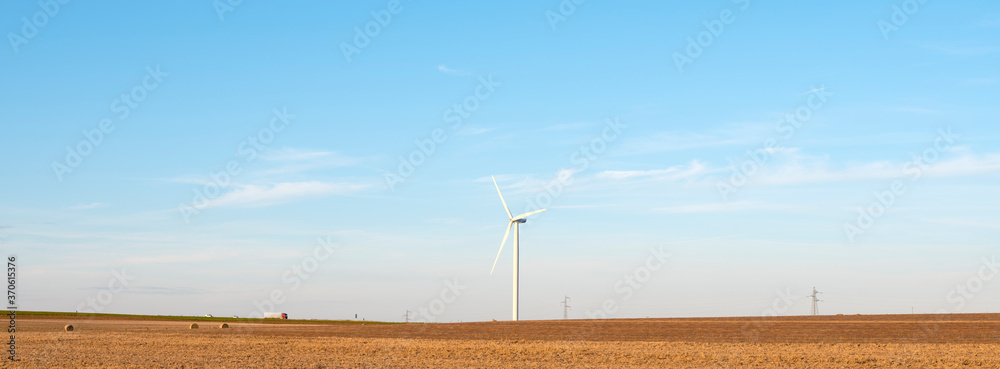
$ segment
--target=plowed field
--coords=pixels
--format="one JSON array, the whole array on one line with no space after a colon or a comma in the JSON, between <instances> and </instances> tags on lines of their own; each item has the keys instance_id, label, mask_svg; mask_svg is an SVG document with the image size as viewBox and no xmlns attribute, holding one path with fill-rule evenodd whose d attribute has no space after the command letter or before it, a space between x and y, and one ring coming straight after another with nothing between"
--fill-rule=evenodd
<instances>
[{"instance_id":1,"label":"plowed field","mask_svg":"<svg viewBox=\"0 0 1000 369\"><path fill-rule=\"evenodd\" d=\"M812 317L534 321L437 324L373 324L315 321L254 321L233 319L226 322L231 328L218 328L223 321L64 315L18 316L18 362L2 361L1 367L83 367L106 368L110 367L353 368L454 368L477 367L542 368L560 367L739 368L878 368L889 367L966 368L971 367L1000 368L1000 314L951 314L939 315L827 316ZM74 332L63 331L64 324L74 324ZM191 323L199 324L199 329L189 329Z\"/></svg>"}]
</instances>

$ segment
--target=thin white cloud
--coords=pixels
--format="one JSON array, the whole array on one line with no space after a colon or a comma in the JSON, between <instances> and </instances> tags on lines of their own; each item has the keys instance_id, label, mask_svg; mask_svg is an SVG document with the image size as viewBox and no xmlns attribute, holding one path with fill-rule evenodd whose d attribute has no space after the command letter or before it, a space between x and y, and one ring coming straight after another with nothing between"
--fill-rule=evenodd
<instances>
[{"instance_id":1,"label":"thin white cloud","mask_svg":"<svg viewBox=\"0 0 1000 369\"><path fill-rule=\"evenodd\" d=\"M802 154L799 148L783 148L772 150L768 163L748 178L752 186L784 186L886 179L912 178L916 165L908 164L910 160L892 161L885 160L854 163L846 165L835 165L829 155L813 156ZM671 182L684 181L715 186L718 180L725 180L733 171L733 167L714 167L694 159L688 164L662 169L636 170L607 170L600 172L588 179L613 185L638 184L645 182ZM941 159L921 169L921 178L958 177L1000 172L1000 153L976 154L964 147L954 147L940 153Z\"/></svg>"},{"instance_id":2,"label":"thin white cloud","mask_svg":"<svg viewBox=\"0 0 1000 369\"><path fill-rule=\"evenodd\" d=\"M276 175L304 172L319 169L356 166L363 162L363 158L347 156L334 151L295 149L297 148L282 148L275 150L267 150L260 154L262 169L240 174L238 176L245 181L264 182L275 182L284 180ZM209 185L216 182L206 173L201 175L191 174L181 175L168 178L135 178L141 180L153 180L191 184L201 186Z\"/></svg>"},{"instance_id":3,"label":"thin white cloud","mask_svg":"<svg viewBox=\"0 0 1000 369\"><path fill-rule=\"evenodd\" d=\"M693 204L677 206L656 208L652 210L656 211L680 214L705 213L731 212L750 211L784 211L797 209L792 206L771 204L749 201L739 201L737 202L726 202L699 204Z\"/></svg>"},{"instance_id":4,"label":"thin white cloud","mask_svg":"<svg viewBox=\"0 0 1000 369\"><path fill-rule=\"evenodd\" d=\"M788 147L773 147L771 148L765 148L764 151L772 155L784 155L789 156L794 155L798 155L801 150L800 148Z\"/></svg>"},{"instance_id":5,"label":"thin white cloud","mask_svg":"<svg viewBox=\"0 0 1000 369\"><path fill-rule=\"evenodd\" d=\"M72 206L71 206L67 209L71 210L86 210L104 207L109 206L108 204L97 202L92 202L94 203L87 204L83 204Z\"/></svg>"},{"instance_id":6,"label":"thin white cloud","mask_svg":"<svg viewBox=\"0 0 1000 369\"><path fill-rule=\"evenodd\" d=\"M241 185L234 190L224 194L217 198L208 202L204 207L239 206L252 207L267 206L290 202L297 199L330 195L342 195L354 193L367 189L371 185L346 183L331 183L315 181L305 182L286 182L267 185Z\"/></svg>"},{"instance_id":7,"label":"thin white cloud","mask_svg":"<svg viewBox=\"0 0 1000 369\"><path fill-rule=\"evenodd\" d=\"M283 149L269 151L261 155L262 159L274 161L293 161L308 160L320 158L329 157L336 154L334 152L326 151L305 150L292 148L281 148Z\"/></svg>"},{"instance_id":8,"label":"thin white cloud","mask_svg":"<svg viewBox=\"0 0 1000 369\"><path fill-rule=\"evenodd\" d=\"M574 122L570 123L565 123L552 125L541 128L542 130L551 131L576 130L594 126L594 123L582 122Z\"/></svg>"},{"instance_id":9,"label":"thin white cloud","mask_svg":"<svg viewBox=\"0 0 1000 369\"><path fill-rule=\"evenodd\" d=\"M319 169L345 167L357 165L363 161L359 158L346 156L332 151L325 151L305 150L290 148L283 148L283 149L271 151L263 155L261 158L278 166L253 172L252 175L259 177L263 177L280 174L295 173Z\"/></svg>"},{"instance_id":10,"label":"thin white cloud","mask_svg":"<svg viewBox=\"0 0 1000 369\"><path fill-rule=\"evenodd\" d=\"M932 177L951 177L971 175L1000 171L1000 154L978 155L973 153L965 147L958 147L949 151L960 153L960 156L949 160L943 160L930 166L930 168L927 172L927 176Z\"/></svg>"},{"instance_id":11,"label":"thin white cloud","mask_svg":"<svg viewBox=\"0 0 1000 369\"><path fill-rule=\"evenodd\" d=\"M464 71L450 68L442 64L437 67L438 70L442 73L450 75L459 76L469 76L472 74L471 73Z\"/></svg>"},{"instance_id":12,"label":"thin white cloud","mask_svg":"<svg viewBox=\"0 0 1000 369\"><path fill-rule=\"evenodd\" d=\"M465 136L472 136L481 134L489 132L495 130L495 128L478 127L471 125L466 125L456 132L456 135Z\"/></svg>"},{"instance_id":13,"label":"thin white cloud","mask_svg":"<svg viewBox=\"0 0 1000 369\"><path fill-rule=\"evenodd\" d=\"M424 220L424 222L433 224L452 225L460 225L464 223L464 220L460 218L449 218L429 218Z\"/></svg>"},{"instance_id":14,"label":"thin white cloud","mask_svg":"<svg viewBox=\"0 0 1000 369\"><path fill-rule=\"evenodd\" d=\"M942 114L947 112L945 111L923 107L905 106L893 106L888 108L888 110L894 112L916 113L923 114Z\"/></svg>"},{"instance_id":15,"label":"thin white cloud","mask_svg":"<svg viewBox=\"0 0 1000 369\"><path fill-rule=\"evenodd\" d=\"M209 293L218 293L218 291L211 291L199 288L189 287L171 287L149 286L128 286L130 287L122 292L128 294L151 295L169 295L173 296L180 295L187 295ZM94 289L105 288L107 287L96 287Z\"/></svg>"},{"instance_id":16,"label":"thin white cloud","mask_svg":"<svg viewBox=\"0 0 1000 369\"><path fill-rule=\"evenodd\" d=\"M671 152L728 146L741 146L759 144L767 134L773 135L773 126L749 125L745 127L714 131L710 133L663 132L626 140L622 145L624 155L637 155L666 152Z\"/></svg>"},{"instance_id":17,"label":"thin white cloud","mask_svg":"<svg viewBox=\"0 0 1000 369\"><path fill-rule=\"evenodd\" d=\"M560 205L550 206L549 209L577 209L594 208L601 207L601 205L591 204L587 204L589 205Z\"/></svg>"},{"instance_id":18,"label":"thin white cloud","mask_svg":"<svg viewBox=\"0 0 1000 369\"><path fill-rule=\"evenodd\" d=\"M931 223L941 224L965 227L994 229L1000 229L1000 222L997 222L997 219L967 218L919 218L919 220Z\"/></svg>"},{"instance_id":19,"label":"thin white cloud","mask_svg":"<svg viewBox=\"0 0 1000 369\"><path fill-rule=\"evenodd\" d=\"M992 54L1000 52L1000 47L996 46L965 46L953 45L931 44L925 44L921 47L949 55L958 56L979 56Z\"/></svg>"},{"instance_id":20,"label":"thin white cloud","mask_svg":"<svg viewBox=\"0 0 1000 369\"><path fill-rule=\"evenodd\" d=\"M609 170L598 173L595 177L603 179L613 179L617 180L644 177L671 181L697 178L702 176L708 172L708 167L697 160L693 160L687 165L680 165L664 169L642 170L631 170L627 171L617 170Z\"/></svg>"},{"instance_id":21,"label":"thin white cloud","mask_svg":"<svg viewBox=\"0 0 1000 369\"><path fill-rule=\"evenodd\" d=\"M230 260L239 259L242 255L235 251L224 252L212 251L201 251L203 252L187 253L180 255L159 255L147 257L130 257L123 259L123 262L128 265L153 264L176 263L209 262L209 261Z\"/></svg>"},{"instance_id":22,"label":"thin white cloud","mask_svg":"<svg viewBox=\"0 0 1000 369\"><path fill-rule=\"evenodd\" d=\"M812 158L800 157L791 160L771 171L761 173L754 183L761 185L790 185L839 182L878 179L908 178L916 166L908 167L906 162L880 161L856 164L839 169L832 169L828 157ZM949 153L955 155L948 159L942 159L928 166L921 173L921 177L959 177L1000 171L1000 154L976 155L963 148L952 148L942 155ZM911 168L905 172L903 168Z\"/></svg>"},{"instance_id":23,"label":"thin white cloud","mask_svg":"<svg viewBox=\"0 0 1000 369\"><path fill-rule=\"evenodd\" d=\"M554 183L567 184L574 182L574 176L579 172L575 169L560 169L551 177L543 178L539 178L529 175L495 175L496 180L498 185L504 193L518 194L529 193L544 191L547 185L553 185ZM490 176L486 176L475 179L475 182L485 182L493 184ZM517 181L510 185L511 181Z\"/></svg>"},{"instance_id":24,"label":"thin white cloud","mask_svg":"<svg viewBox=\"0 0 1000 369\"><path fill-rule=\"evenodd\" d=\"M211 183L211 179L205 176L187 175L182 175L173 177L165 178L133 178L139 180L145 180L160 181L181 183L188 184L201 185L205 185Z\"/></svg>"},{"instance_id":25,"label":"thin white cloud","mask_svg":"<svg viewBox=\"0 0 1000 369\"><path fill-rule=\"evenodd\" d=\"M800 95L806 95L819 92L825 91L828 88L824 87L819 87L821 88L816 88L805 92Z\"/></svg>"}]
</instances>

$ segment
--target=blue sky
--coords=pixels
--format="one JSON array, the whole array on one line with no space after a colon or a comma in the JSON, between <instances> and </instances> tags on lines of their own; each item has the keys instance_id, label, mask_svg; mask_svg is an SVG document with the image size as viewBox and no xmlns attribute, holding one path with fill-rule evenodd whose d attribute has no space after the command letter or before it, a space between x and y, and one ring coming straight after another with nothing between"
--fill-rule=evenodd
<instances>
[{"instance_id":1,"label":"blue sky","mask_svg":"<svg viewBox=\"0 0 1000 369\"><path fill-rule=\"evenodd\" d=\"M1000 282L993 278L999 236L1000 129L996 127L1000 78L1000 5L985 0L953 3L890 1L823 3L738 1L682 2L511 2L435 4L420 1L276 4L246 1L231 6L223 0L142 4L131 2L3 3L0 21L8 43L0 48L1 121L0 249L20 257L23 309L164 314L250 315L271 303L294 317L399 320L407 309L418 319L440 321L510 319L512 259L508 244L492 277L489 271L507 220L489 175L495 175L513 213L548 207L521 228L521 319L559 319L563 295L571 297L572 316L640 317L807 314L812 286L822 291L821 313L978 312L998 309Z\"/></svg>"}]
</instances>

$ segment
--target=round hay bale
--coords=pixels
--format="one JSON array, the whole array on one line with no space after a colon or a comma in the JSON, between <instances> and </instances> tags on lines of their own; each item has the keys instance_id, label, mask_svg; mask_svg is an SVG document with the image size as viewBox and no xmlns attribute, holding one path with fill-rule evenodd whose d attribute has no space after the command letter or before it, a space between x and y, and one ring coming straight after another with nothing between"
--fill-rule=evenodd
<instances>
[{"instance_id":1,"label":"round hay bale","mask_svg":"<svg viewBox=\"0 0 1000 369\"><path fill-rule=\"evenodd\" d=\"M190 325L190 329L198 329L199 327L197 323L193 323Z\"/></svg>"},{"instance_id":2,"label":"round hay bale","mask_svg":"<svg viewBox=\"0 0 1000 369\"><path fill-rule=\"evenodd\" d=\"M65 325L64 330L68 332L72 332L74 329L73 325Z\"/></svg>"},{"instance_id":3,"label":"round hay bale","mask_svg":"<svg viewBox=\"0 0 1000 369\"><path fill-rule=\"evenodd\" d=\"M229 328L229 325L227 323L223 323L218 327L221 328Z\"/></svg>"}]
</instances>

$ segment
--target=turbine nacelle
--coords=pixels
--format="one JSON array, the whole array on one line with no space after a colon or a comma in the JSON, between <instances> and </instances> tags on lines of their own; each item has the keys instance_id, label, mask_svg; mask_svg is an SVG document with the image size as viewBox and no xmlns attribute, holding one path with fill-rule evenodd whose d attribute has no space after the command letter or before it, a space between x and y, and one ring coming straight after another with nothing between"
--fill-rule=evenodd
<instances>
[{"instance_id":1,"label":"turbine nacelle","mask_svg":"<svg viewBox=\"0 0 1000 369\"><path fill-rule=\"evenodd\" d=\"M511 222L524 223L525 223L528 216L536 214L546 210L547 209L542 209L540 210L534 211L522 214L519 215L515 217L511 217Z\"/></svg>"}]
</instances>

